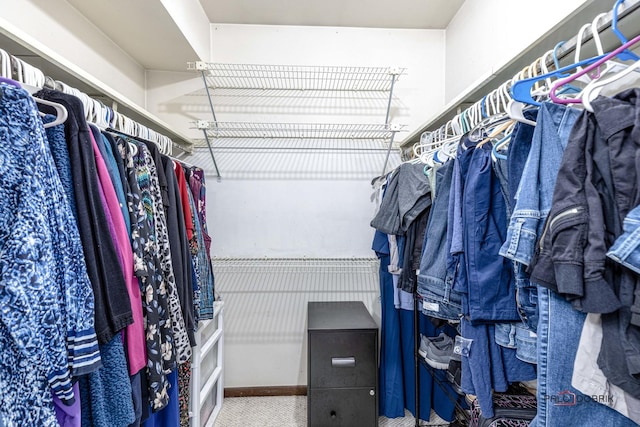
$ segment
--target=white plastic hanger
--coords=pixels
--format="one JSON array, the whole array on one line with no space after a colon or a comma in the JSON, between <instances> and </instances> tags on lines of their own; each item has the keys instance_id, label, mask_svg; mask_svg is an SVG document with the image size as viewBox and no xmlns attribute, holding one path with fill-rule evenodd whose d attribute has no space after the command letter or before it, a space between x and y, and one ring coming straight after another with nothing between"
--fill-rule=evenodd
<instances>
[{"instance_id":1,"label":"white plastic hanger","mask_svg":"<svg viewBox=\"0 0 640 427\"><path fill-rule=\"evenodd\" d=\"M591 30L593 34L594 42L596 46L598 56L605 54L599 32L598 31L598 26L601 20L607 16L607 13L603 13L596 16L591 25ZM617 73L627 68L628 66L618 61L613 60L609 60L600 68L600 72L597 79L599 79L607 74Z\"/></svg>"},{"instance_id":2,"label":"white plastic hanger","mask_svg":"<svg viewBox=\"0 0 640 427\"><path fill-rule=\"evenodd\" d=\"M582 92L582 103L585 109L591 112L593 112L592 102L599 94L604 87L620 80L631 73L640 69L640 61L636 61L635 63L618 73L613 75L606 79L599 79L589 84Z\"/></svg>"},{"instance_id":3,"label":"white plastic hanger","mask_svg":"<svg viewBox=\"0 0 640 427\"><path fill-rule=\"evenodd\" d=\"M11 56L4 50L0 49L0 74L5 78L11 79L12 75Z\"/></svg>"},{"instance_id":4,"label":"white plastic hanger","mask_svg":"<svg viewBox=\"0 0 640 427\"><path fill-rule=\"evenodd\" d=\"M44 105L50 106L54 108L56 112L56 118L54 121L43 124L44 128L48 128L62 124L67 120L68 116L68 112L66 108L62 105L58 103L52 101L46 100L36 97L32 98L38 103Z\"/></svg>"}]
</instances>

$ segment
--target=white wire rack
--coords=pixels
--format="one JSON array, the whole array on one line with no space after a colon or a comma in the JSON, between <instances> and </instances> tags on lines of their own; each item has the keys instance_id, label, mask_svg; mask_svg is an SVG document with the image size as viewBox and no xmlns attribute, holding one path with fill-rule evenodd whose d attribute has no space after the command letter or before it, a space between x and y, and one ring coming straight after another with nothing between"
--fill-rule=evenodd
<instances>
[{"instance_id":1,"label":"white wire rack","mask_svg":"<svg viewBox=\"0 0 640 427\"><path fill-rule=\"evenodd\" d=\"M267 257L261 258L249 258L215 257L212 260L216 274L216 280L224 281L223 288L229 291L251 290L245 286L250 282L268 282L268 276L254 276L248 281L244 277L240 284L237 275L256 273L278 275L303 273L324 274L345 274L354 278L363 274L368 278L370 274L377 274L378 262L377 258L271 258ZM270 289L281 288L284 282ZM303 288L302 291L311 291L311 288Z\"/></svg>"},{"instance_id":2,"label":"white wire rack","mask_svg":"<svg viewBox=\"0 0 640 427\"><path fill-rule=\"evenodd\" d=\"M286 151L306 152L323 151L343 152L360 151L374 151L386 152L388 148L389 144L388 140L376 139L325 139L303 138L227 138L216 140L213 134L209 133L210 140L213 139L213 148L216 153L231 152L269 152L276 153ZM203 138L194 140L195 147L206 147L206 140ZM398 142L394 142L391 148L398 149L399 147Z\"/></svg>"},{"instance_id":3,"label":"white wire rack","mask_svg":"<svg viewBox=\"0 0 640 427\"><path fill-rule=\"evenodd\" d=\"M244 122L214 122L200 121L196 123L197 129L206 129L212 138L234 138L239 139L243 138L258 139L262 138L269 139L311 139L340 140L344 139L353 140L357 139L376 140L388 140L394 132L400 132L406 130L406 125L366 124L338 124L316 123L266 123Z\"/></svg>"},{"instance_id":4,"label":"white wire rack","mask_svg":"<svg viewBox=\"0 0 640 427\"><path fill-rule=\"evenodd\" d=\"M291 148L291 144L302 144L295 140L282 141L284 148L273 148L281 142L265 141L265 148L255 146L261 141L246 139L237 141L240 145L226 146L226 139L213 143L217 165L224 173L225 179L234 180L363 180L370 181L372 176L377 176L386 156L386 149L379 149L382 143L378 141L340 141L340 148L333 149L315 149L315 144L324 141L303 141L312 144L303 149ZM213 182L216 178L215 167L207 146L196 146L190 156L188 161L198 165L207 171L207 179ZM400 164L399 150L392 150L389 160L389 168L393 169ZM352 149L346 147L357 147Z\"/></svg>"},{"instance_id":5,"label":"white wire rack","mask_svg":"<svg viewBox=\"0 0 640 427\"><path fill-rule=\"evenodd\" d=\"M244 343L248 344L281 342L302 344L304 339L306 310L307 302L337 300L367 301L368 305L372 305L377 299L379 288L378 272L379 264L376 258L333 259L315 258L311 259L297 258L222 258L212 259L216 275L216 288L225 302L225 340L233 344Z\"/></svg>"},{"instance_id":6,"label":"white wire rack","mask_svg":"<svg viewBox=\"0 0 640 427\"><path fill-rule=\"evenodd\" d=\"M188 64L189 70L206 71L205 75L209 86L213 89L267 89L290 90L351 91L379 91L386 92L392 89L392 79L396 79L407 70L403 68L375 67L318 66L272 65L193 62Z\"/></svg>"},{"instance_id":7,"label":"white wire rack","mask_svg":"<svg viewBox=\"0 0 640 427\"><path fill-rule=\"evenodd\" d=\"M225 144L227 149L307 150L311 148L317 150L378 150L383 147L358 147L349 145L361 140L386 141L387 154L384 161L383 174L386 170L396 133L406 130L404 125L390 124L390 117L394 86L399 77L405 72L405 68L377 67L320 66L270 65L210 63L199 62L188 63L188 69L197 71L201 74L213 120L209 122L202 120L197 122L197 128L203 131L204 144L208 147L218 180L222 178L214 154L212 141L217 144L220 139L241 139L281 141L267 145L262 142L255 144ZM321 92L331 97L338 93L382 93L388 96L384 124L269 123L255 122L227 122L219 120L216 114L213 98L215 92L221 90L236 91L246 96L251 96L251 91L260 90L267 92L285 91L292 94L291 99L311 93L316 97ZM309 140L325 140L325 143L308 144ZM333 143L341 140L347 142L346 146ZM295 140L296 142L281 143L285 140Z\"/></svg>"}]
</instances>

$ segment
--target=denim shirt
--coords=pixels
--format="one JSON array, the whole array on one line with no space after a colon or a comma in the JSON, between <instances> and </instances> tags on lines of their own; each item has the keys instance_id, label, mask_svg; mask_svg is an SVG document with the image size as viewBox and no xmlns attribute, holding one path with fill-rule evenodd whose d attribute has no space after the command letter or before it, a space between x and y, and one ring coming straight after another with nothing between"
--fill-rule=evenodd
<instances>
[{"instance_id":1,"label":"denim shirt","mask_svg":"<svg viewBox=\"0 0 640 427\"><path fill-rule=\"evenodd\" d=\"M568 108L566 106L549 103L544 103L540 108L534 133L531 148L518 188L515 205L510 221L506 239L499 253L505 257L529 266L534 254L536 241L542 233L544 222L551 208L554 188L556 179L568 138L574 123L580 114L580 110Z\"/></svg>"}]
</instances>

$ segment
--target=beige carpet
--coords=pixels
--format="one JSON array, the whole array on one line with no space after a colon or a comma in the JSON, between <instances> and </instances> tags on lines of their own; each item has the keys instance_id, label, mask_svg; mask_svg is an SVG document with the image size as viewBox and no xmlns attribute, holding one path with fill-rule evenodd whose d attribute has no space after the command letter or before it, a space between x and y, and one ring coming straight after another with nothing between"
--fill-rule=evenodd
<instances>
[{"instance_id":1,"label":"beige carpet","mask_svg":"<svg viewBox=\"0 0 640 427\"><path fill-rule=\"evenodd\" d=\"M259 397L225 398L223 404L222 409L214 425L216 427L306 427L306 396L278 396L276 397ZM379 427L412 427L416 424L410 413L406 412L405 417L392 419L380 417L379 422ZM422 422L421 425L442 426L449 426L432 411L431 423Z\"/></svg>"}]
</instances>

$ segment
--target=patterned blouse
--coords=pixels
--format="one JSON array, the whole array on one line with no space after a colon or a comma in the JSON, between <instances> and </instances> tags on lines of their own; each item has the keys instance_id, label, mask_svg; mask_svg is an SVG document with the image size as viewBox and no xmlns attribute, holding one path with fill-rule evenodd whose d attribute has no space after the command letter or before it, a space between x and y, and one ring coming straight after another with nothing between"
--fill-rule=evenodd
<instances>
[{"instance_id":1,"label":"patterned blouse","mask_svg":"<svg viewBox=\"0 0 640 427\"><path fill-rule=\"evenodd\" d=\"M123 160L129 186L127 193L127 205L130 215L132 231L131 235L135 272L139 279L144 317L147 357L146 373L150 400L155 411L167 405L169 397L168 392L169 384L167 376L175 362L175 355L173 351L173 336L168 311L168 301L166 292L160 288L161 276L158 259L155 253L154 214L152 198L149 188L149 173L143 154L139 150L137 144L118 137L117 142L119 152Z\"/></svg>"}]
</instances>

